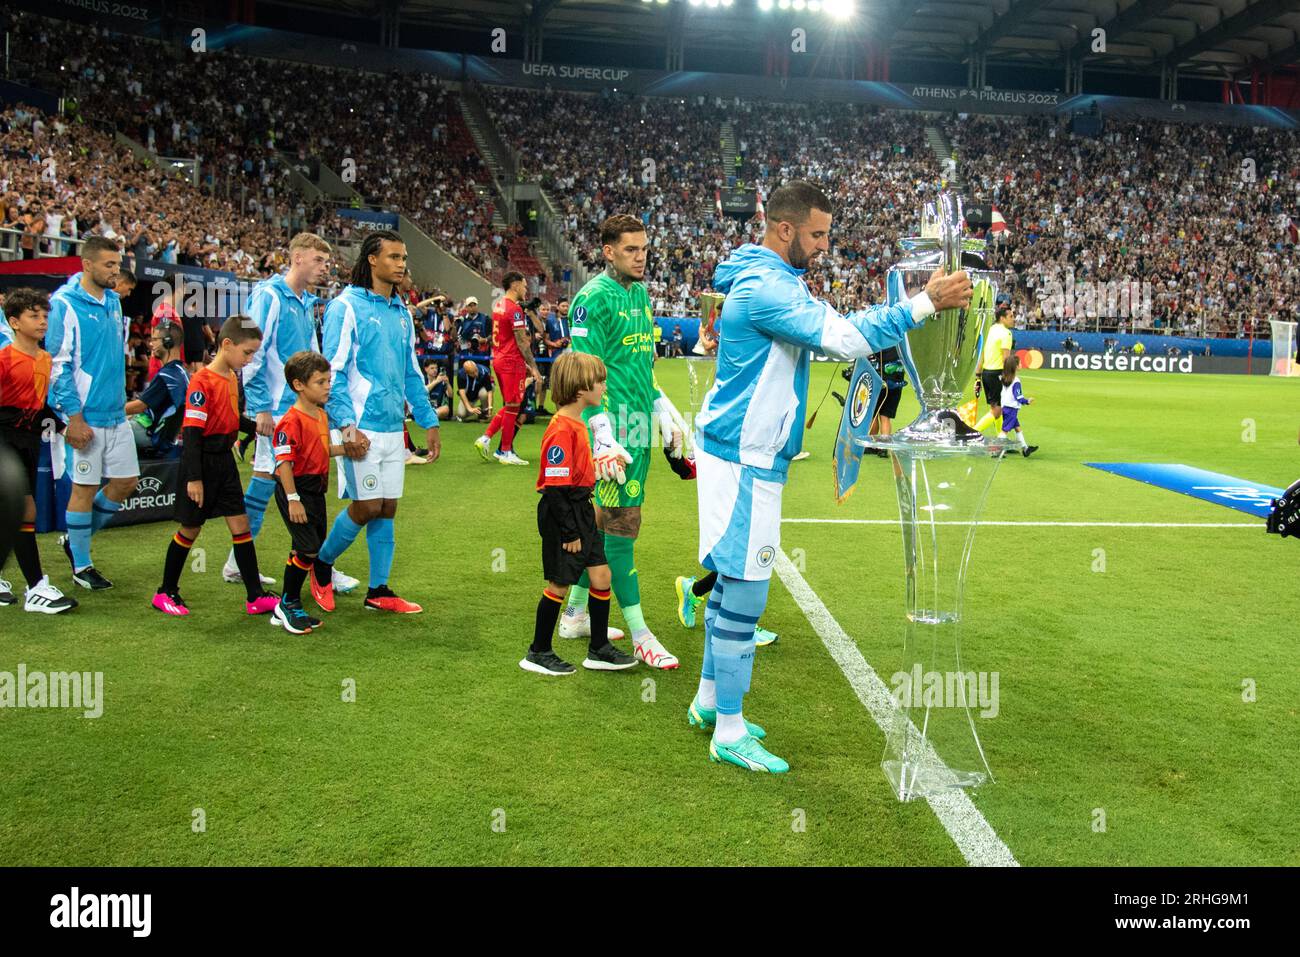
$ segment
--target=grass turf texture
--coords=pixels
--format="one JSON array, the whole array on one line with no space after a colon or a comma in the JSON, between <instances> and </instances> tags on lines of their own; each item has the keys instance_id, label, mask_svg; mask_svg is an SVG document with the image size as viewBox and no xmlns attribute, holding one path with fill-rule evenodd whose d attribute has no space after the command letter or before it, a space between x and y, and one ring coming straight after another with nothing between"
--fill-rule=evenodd
<instances>
[{"instance_id":1,"label":"grass turf texture","mask_svg":"<svg viewBox=\"0 0 1300 957\"><path fill-rule=\"evenodd\" d=\"M585 673L549 680L519 670L541 584L533 487L542 424L524 428L517 443L529 469L483 463L472 445L482 426L444 424L442 461L409 471L397 523L393 587L427 609L409 618L363 611L360 594L342 597L322 632L296 638L242 613L243 590L219 577L230 539L219 521L203 533L207 572L186 571L181 587L194 616L168 620L148 608L172 527L157 523L97 535L95 562L118 586L99 595L73 587L53 535L42 536L41 553L55 581L83 602L75 613L51 618L0 608L0 670L104 672L104 716L91 721L70 710L0 710L7 773L0 777L0 855L12 865L263 864L962 864L961 856L925 803L896 804L879 767L884 739L783 586L774 578L764 623L782 639L759 653L747 714L767 727L772 750L791 761L791 774L774 779L707 762L707 738L684 719L697 682L702 631L684 632L674 616L673 577L696 572L695 484L679 481L655 453L637 563L647 621L683 663L678 672ZM985 528L977 535L966 601L968 667L1000 672L1000 713L979 726L997 781L973 800L1022 864L1300 864L1300 827L1289 803L1300 775L1291 756L1300 686L1287 604L1299 555L1294 544L1265 536L1260 529ZM987 520L1249 522L1249 516L1083 467L1082 461L1176 461L1284 487L1297 475L1296 383L1276 379L1056 371L1024 374L1026 392L1038 400L1022 417L1038 456L1004 461L985 509ZM897 526L785 525L783 548L804 550L808 582L887 682L901 658L903 586ZM889 463L867 458L860 487L843 507L833 504L831 453L840 408L828 398L806 440L812 459L795 464L785 497L785 517L896 518ZM282 580L288 537L273 505L257 547L264 569ZM685 411L690 406L683 361L662 361L657 374ZM364 535L338 565L365 582ZM809 408L817 405L836 367L815 365ZM584 643L556 640L559 652L578 664ZM917 409L909 390L899 414L905 424ZM356 703L341 701L344 680L355 680ZM1254 679L1257 701L1243 702L1243 679ZM1256 441L1243 441L1245 418L1255 420ZM1105 549L1105 572L1094 572L1095 549ZM191 828L201 807L207 830Z\"/></svg>"}]
</instances>

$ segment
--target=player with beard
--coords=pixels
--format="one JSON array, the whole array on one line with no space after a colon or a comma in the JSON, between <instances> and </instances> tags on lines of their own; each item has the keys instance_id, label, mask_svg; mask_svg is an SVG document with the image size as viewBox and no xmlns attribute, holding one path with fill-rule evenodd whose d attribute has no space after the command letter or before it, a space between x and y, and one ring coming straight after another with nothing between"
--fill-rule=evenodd
<instances>
[{"instance_id":1,"label":"player with beard","mask_svg":"<svg viewBox=\"0 0 1300 957\"><path fill-rule=\"evenodd\" d=\"M761 245L744 244L714 270L713 287L724 294L716 380L697 419L696 461L700 530L699 561L719 576L705 611L705 647L699 690L687 712L691 725L713 729L709 758L758 772L784 773L789 764L766 749L766 730L743 719L742 706L752 675L756 625L765 608L772 569L780 549L781 499L790 461L800 452L812 353L849 361L894 345L936 310L969 305L972 285L964 272L932 274L924 291L899 305L874 307L844 315L813 296L802 277L815 258L828 250L832 205L821 188L796 180L774 191L768 204L766 229Z\"/></svg>"}]
</instances>

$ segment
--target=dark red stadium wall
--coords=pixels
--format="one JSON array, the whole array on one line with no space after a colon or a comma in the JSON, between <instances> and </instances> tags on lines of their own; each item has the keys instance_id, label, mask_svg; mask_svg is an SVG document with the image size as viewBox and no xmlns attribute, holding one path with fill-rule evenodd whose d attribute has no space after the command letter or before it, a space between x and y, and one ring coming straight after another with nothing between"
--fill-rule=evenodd
<instances>
[{"instance_id":1,"label":"dark red stadium wall","mask_svg":"<svg viewBox=\"0 0 1300 957\"><path fill-rule=\"evenodd\" d=\"M1294 68L1265 72L1256 71L1235 81L1224 80L1221 85L1223 102L1271 106L1286 109L1300 109L1300 70Z\"/></svg>"}]
</instances>

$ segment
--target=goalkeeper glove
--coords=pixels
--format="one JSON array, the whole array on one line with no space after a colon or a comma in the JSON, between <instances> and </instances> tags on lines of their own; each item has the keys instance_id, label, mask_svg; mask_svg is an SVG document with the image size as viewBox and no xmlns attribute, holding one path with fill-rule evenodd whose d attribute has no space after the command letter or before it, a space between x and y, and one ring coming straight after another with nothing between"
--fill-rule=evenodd
<instances>
[{"instance_id":1,"label":"goalkeeper glove","mask_svg":"<svg viewBox=\"0 0 1300 957\"><path fill-rule=\"evenodd\" d=\"M670 449L664 447L663 451L670 467L682 480L694 480L697 476L695 459L693 455L678 458L673 456Z\"/></svg>"},{"instance_id":2,"label":"goalkeeper glove","mask_svg":"<svg viewBox=\"0 0 1300 957\"><path fill-rule=\"evenodd\" d=\"M654 412L657 417L662 436L664 449L674 458L682 458L685 452L685 439L687 432L687 426L677 410L666 396L661 394L654 402Z\"/></svg>"},{"instance_id":3,"label":"goalkeeper glove","mask_svg":"<svg viewBox=\"0 0 1300 957\"><path fill-rule=\"evenodd\" d=\"M593 435L592 451L594 468L598 480L615 480L620 484L626 482L625 465L632 463L632 458L623 446L615 440L610 419L606 413L600 413L589 420Z\"/></svg>"}]
</instances>

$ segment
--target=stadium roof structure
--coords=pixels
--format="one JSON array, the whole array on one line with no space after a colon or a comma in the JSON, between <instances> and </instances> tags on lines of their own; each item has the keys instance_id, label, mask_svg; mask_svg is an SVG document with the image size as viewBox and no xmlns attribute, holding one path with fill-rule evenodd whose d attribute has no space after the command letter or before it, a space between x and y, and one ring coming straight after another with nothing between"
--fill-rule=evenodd
<instances>
[{"instance_id":1,"label":"stadium roof structure","mask_svg":"<svg viewBox=\"0 0 1300 957\"><path fill-rule=\"evenodd\" d=\"M726 50L757 50L774 37L785 37L795 21L813 28L827 27L887 50L893 59L977 62L1043 67L1081 66L1086 69L1146 73L1177 71L1182 75L1221 80L1277 69L1300 61L1300 2L1296 0L852 0L853 14L839 22L820 9L840 0L818 0L815 14L804 0L788 0L789 10L778 7L783 0L436 0L268 0L276 4L321 9L370 18L386 8L404 23L442 30L482 34L487 23L540 36L545 40L632 44L652 49L670 47L674 33L684 33L690 46ZM1105 31L1105 50L1096 50L1096 29Z\"/></svg>"}]
</instances>

